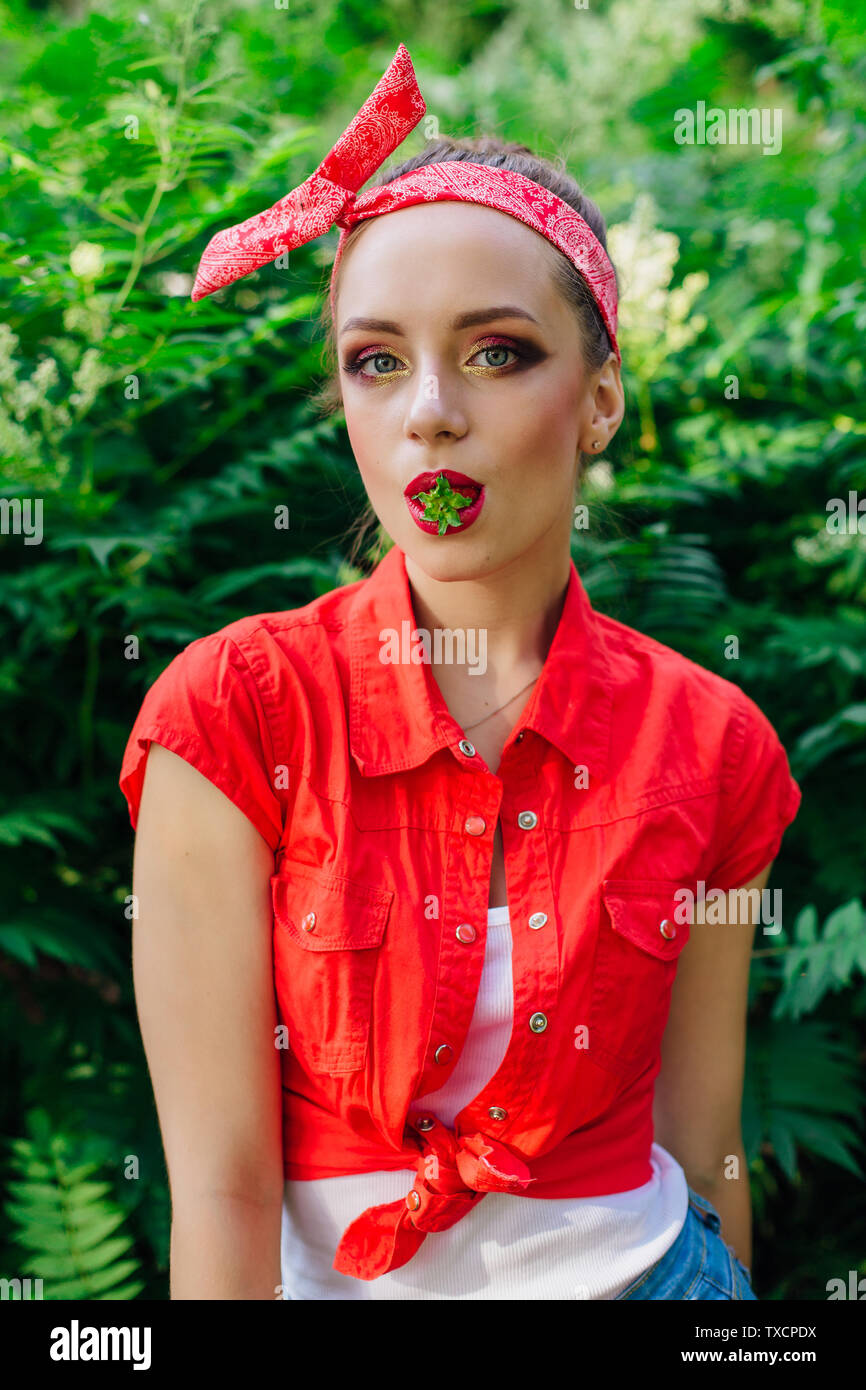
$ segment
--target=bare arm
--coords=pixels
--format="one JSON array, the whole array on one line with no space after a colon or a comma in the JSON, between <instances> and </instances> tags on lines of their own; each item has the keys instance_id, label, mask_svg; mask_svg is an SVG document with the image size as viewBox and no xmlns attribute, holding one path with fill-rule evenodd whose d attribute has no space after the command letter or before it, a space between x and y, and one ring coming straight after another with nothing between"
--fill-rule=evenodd
<instances>
[{"instance_id":1,"label":"bare arm","mask_svg":"<svg viewBox=\"0 0 866 1390\"><path fill-rule=\"evenodd\" d=\"M272 850L244 814L183 758L155 743L150 746L137 828L132 881L139 912L133 928L133 970L139 1021L156 1101L172 1196L171 1299L274 1299L280 1280L279 1240L282 1191L281 1092L272 960L272 912L268 882L274 868Z\"/></svg>"},{"instance_id":2,"label":"bare arm","mask_svg":"<svg viewBox=\"0 0 866 1390\"><path fill-rule=\"evenodd\" d=\"M656 1140L681 1163L690 1186L714 1204L722 1220L722 1235L746 1267L751 1267L751 1197L741 1127L749 967L757 921L755 914L741 911L736 922L729 893L724 923L698 923L692 926L689 940L680 957L662 1047L662 1064L656 1082L653 1114ZM743 888L760 891L766 885L773 862Z\"/></svg>"}]
</instances>

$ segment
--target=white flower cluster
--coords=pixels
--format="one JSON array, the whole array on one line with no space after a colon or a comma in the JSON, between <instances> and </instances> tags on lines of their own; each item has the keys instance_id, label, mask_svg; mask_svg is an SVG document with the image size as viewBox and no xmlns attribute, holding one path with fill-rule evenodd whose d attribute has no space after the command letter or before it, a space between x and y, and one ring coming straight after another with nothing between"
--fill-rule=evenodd
<instances>
[{"instance_id":1,"label":"white flower cluster","mask_svg":"<svg viewBox=\"0 0 866 1390\"><path fill-rule=\"evenodd\" d=\"M103 254L102 244L85 241L77 243L70 256L70 268L76 277L85 280L97 280L104 272Z\"/></svg>"},{"instance_id":2,"label":"white flower cluster","mask_svg":"<svg viewBox=\"0 0 866 1390\"><path fill-rule=\"evenodd\" d=\"M40 360L29 379L20 379L21 364L14 354L20 340L7 324L0 323L0 453L4 460L4 478L11 482L26 480L33 481L47 471L41 452L46 442L52 446L50 475L55 482L68 473L69 461L58 452L59 441L71 422L69 411L63 403L56 404L49 399L48 392L59 380L56 360L50 356ZM23 422L37 412L41 429L25 428Z\"/></svg>"},{"instance_id":3,"label":"white flower cluster","mask_svg":"<svg viewBox=\"0 0 866 1390\"><path fill-rule=\"evenodd\" d=\"M87 411L103 386L112 379L112 371L103 361L97 348L89 347L85 351L79 364L73 372L72 380L73 390L69 396L69 402L76 410L79 417Z\"/></svg>"},{"instance_id":4,"label":"white flower cluster","mask_svg":"<svg viewBox=\"0 0 866 1390\"><path fill-rule=\"evenodd\" d=\"M630 370L645 380L651 380L669 355L688 345L706 325L706 315L692 313L694 302L710 281L705 271L694 272L685 276L681 285L671 290L670 285L679 256L679 238L658 228L658 208L651 193L638 194L629 221L610 226L607 246L621 276L623 292L619 309L619 339Z\"/></svg>"},{"instance_id":5,"label":"white flower cluster","mask_svg":"<svg viewBox=\"0 0 866 1390\"><path fill-rule=\"evenodd\" d=\"M88 411L104 385L114 376L97 346L89 346L82 352L74 339L63 337L47 342L55 355L41 358L28 378L23 376L23 364L14 356L20 340L7 324L0 324L0 446L5 462L5 474L10 480L34 482L41 474L43 487L55 484L69 472L69 458L60 449L64 435ZM67 333L79 333L98 343L108 330L108 310L103 298L89 291L84 302L68 305L62 318ZM81 241L72 250L69 263L72 273L92 291L90 284L104 273L104 247L97 242ZM64 382L70 381L64 398L51 400L48 392L61 382L58 360L64 369Z\"/></svg>"}]
</instances>

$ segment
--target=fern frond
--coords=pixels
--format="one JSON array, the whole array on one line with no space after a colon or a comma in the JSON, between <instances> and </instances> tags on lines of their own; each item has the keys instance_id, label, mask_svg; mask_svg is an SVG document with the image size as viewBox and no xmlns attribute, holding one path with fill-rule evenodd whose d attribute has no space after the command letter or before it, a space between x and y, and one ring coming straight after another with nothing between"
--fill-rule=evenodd
<instances>
[{"instance_id":1,"label":"fern frond","mask_svg":"<svg viewBox=\"0 0 866 1390\"><path fill-rule=\"evenodd\" d=\"M31 1112L30 1121L36 1137L12 1141L12 1179L6 1184L10 1199L4 1203L4 1211L11 1228L11 1242L27 1252L21 1263L21 1274L43 1280L45 1298L73 1300L135 1298L145 1285L134 1277L141 1271L137 1257L128 1258L135 1237L121 1230L127 1215L111 1197L111 1183L94 1179L100 1165L92 1163L74 1165L68 1160L69 1141L47 1131L45 1111Z\"/></svg>"},{"instance_id":2,"label":"fern frond","mask_svg":"<svg viewBox=\"0 0 866 1390\"><path fill-rule=\"evenodd\" d=\"M749 1028L742 1116L744 1148L750 1165L760 1152L770 1150L789 1179L793 1182L798 1176L797 1150L799 1146L831 1161L861 1178L865 1176L854 1154L862 1144L860 1133L864 1103L855 1039L837 1036L829 1024L814 1019L799 1022L759 1020Z\"/></svg>"}]
</instances>

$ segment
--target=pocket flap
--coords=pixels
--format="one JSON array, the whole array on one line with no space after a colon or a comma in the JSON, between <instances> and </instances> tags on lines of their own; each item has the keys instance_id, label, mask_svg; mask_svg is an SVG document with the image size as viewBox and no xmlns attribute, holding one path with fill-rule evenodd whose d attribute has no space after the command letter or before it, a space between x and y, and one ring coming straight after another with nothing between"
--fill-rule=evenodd
<instances>
[{"instance_id":1,"label":"pocket flap","mask_svg":"<svg viewBox=\"0 0 866 1390\"><path fill-rule=\"evenodd\" d=\"M675 959L690 937L690 923L682 920L683 914L682 903L675 895L683 889L682 883L668 881L607 879L602 882L602 894L613 929L642 950L661 960Z\"/></svg>"},{"instance_id":2,"label":"pocket flap","mask_svg":"<svg viewBox=\"0 0 866 1390\"><path fill-rule=\"evenodd\" d=\"M393 890L373 886L290 861L284 861L279 872L270 877L275 922L304 950L318 952L375 948L381 945L394 894Z\"/></svg>"}]
</instances>

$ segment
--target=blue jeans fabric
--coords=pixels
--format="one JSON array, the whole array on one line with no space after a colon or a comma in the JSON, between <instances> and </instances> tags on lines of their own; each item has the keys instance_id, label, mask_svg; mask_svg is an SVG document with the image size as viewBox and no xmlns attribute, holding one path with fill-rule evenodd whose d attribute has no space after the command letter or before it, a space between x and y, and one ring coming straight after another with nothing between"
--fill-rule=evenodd
<instances>
[{"instance_id":1,"label":"blue jeans fabric","mask_svg":"<svg viewBox=\"0 0 866 1390\"><path fill-rule=\"evenodd\" d=\"M615 1299L661 1300L758 1300L751 1286L750 1272L739 1260L730 1246L725 1243L720 1234L721 1221L718 1212L708 1200L689 1187L689 1207L682 1230L670 1249L653 1265L617 1295Z\"/></svg>"}]
</instances>

